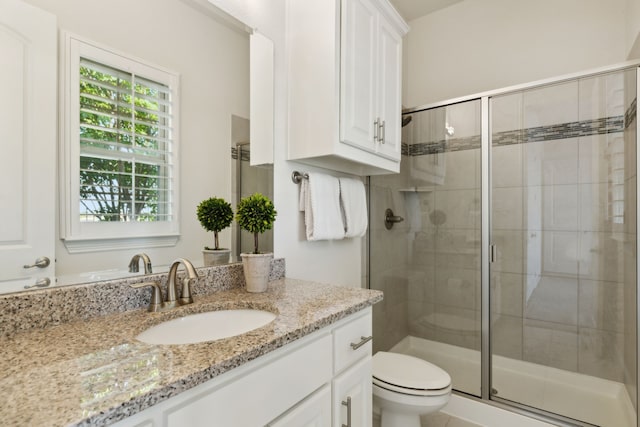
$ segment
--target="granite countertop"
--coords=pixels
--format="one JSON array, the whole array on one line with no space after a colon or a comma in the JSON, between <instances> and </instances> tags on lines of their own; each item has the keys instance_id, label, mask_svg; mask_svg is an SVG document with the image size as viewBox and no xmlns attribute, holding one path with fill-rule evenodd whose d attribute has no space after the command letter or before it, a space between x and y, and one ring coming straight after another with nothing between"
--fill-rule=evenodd
<instances>
[{"instance_id":1,"label":"granite countertop","mask_svg":"<svg viewBox=\"0 0 640 427\"><path fill-rule=\"evenodd\" d=\"M0 407L2 425L20 426L61 425L107 425L125 418L330 324L381 300L383 294L378 291L329 285L290 279L281 279L270 282L268 291L261 294L250 294L241 289L225 290L198 297L194 304L163 313L150 313L144 310L135 310L20 332L0 338L0 393L3 403ZM254 308L267 310L279 314L274 321L263 327L239 336L203 343L184 345L150 345L135 340L135 336L152 325L183 315L225 308Z\"/></svg>"}]
</instances>

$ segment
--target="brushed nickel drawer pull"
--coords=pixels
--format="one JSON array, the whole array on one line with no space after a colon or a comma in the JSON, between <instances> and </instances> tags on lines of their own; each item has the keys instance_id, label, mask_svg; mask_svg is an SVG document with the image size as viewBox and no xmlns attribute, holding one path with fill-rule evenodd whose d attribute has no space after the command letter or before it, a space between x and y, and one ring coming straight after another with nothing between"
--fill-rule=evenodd
<instances>
[{"instance_id":1,"label":"brushed nickel drawer pull","mask_svg":"<svg viewBox=\"0 0 640 427\"><path fill-rule=\"evenodd\" d=\"M351 424L351 411L352 407L351 402L351 397L347 397L346 400L341 402L342 405L347 407L347 424L342 424L342 427L352 427Z\"/></svg>"},{"instance_id":2,"label":"brushed nickel drawer pull","mask_svg":"<svg viewBox=\"0 0 640 427\"><path fill-rule=\"evenodd\" d=\"M357 343L351 343L350 346L351 346L353 350L355 350L359 348L365 344L373 339L373 336L367 336L369 337L361 336L361 341Z\"/></svg>"}]
</instances>

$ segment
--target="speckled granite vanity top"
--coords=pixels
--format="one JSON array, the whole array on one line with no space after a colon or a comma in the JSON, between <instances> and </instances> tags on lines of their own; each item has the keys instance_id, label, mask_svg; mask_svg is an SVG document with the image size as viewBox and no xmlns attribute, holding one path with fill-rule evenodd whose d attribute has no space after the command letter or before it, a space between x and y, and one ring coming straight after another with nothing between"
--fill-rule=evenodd
<instances>
[{"instance_id":1,"label":"speckled granite vanity top","mask_svg":"<svg viewBox=\"0 0 640 427\"><path fill-rule=\"evenodd\" d=\"M251 294L238 287L198 296L195 303L169 312L152 313L139 309L72 321L37 329L7 333L0 340L0 398L0 420L2 425L29 426L50 425L106 425L129 416L332 323L381 300L382 292L281 278L271 282L265 294ZM172 346L143 344L133 337L151 325L183 315L212 310L238 307L264 309L279 314L273 322L263 327L239 336L205 343Z\"/></svg>"}]
</instances>

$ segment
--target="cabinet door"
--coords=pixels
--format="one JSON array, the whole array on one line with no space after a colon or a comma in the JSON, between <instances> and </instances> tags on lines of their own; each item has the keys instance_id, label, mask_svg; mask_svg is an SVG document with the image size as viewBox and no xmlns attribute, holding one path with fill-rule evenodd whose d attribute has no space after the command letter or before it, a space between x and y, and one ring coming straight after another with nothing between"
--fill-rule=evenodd
<instances>
[{"instance_id":1,"label":"cabinet door","mask_svg":"<svg viewBox=\"0 0 640 427\"><path fill-rule=\"evenodd\" d=\"M57 26L55 16L21 1L12 0L0 2L0 47L2 70L2 96L0 100L0 144L2 148L0 159L0 252L0 279L2 292L20 291L24 285L33 285L38 278L54 280L55 180L55 171L57 120L56 102ZM47 256L51 262L40 268L23 268L24 265L33 265L36 259Z\"/></svg>"},{"instance_id":2,"label":"cabinet door","mask_svg":"<svg viewBox=\"0 0 640 427\"><path fill-rule=\"evenodd\" d=\"M333 380L333 427L340 427L343 425L350 427L370 427L372 424L372 397L371 358L367 357L354 365ZM350 405L351 419L350 425L348 422L348 415L349 409L347 403Z\"/></svg>"},{"instance_id":3,"label":"cabinet door","mask_svg":"<svg viewBox=\"0 0 640 427\"><path fill-rule=\"evenodd\" d=\"M384 124L379 138L378 153L383 156L399 162L401 154L401 80L402 66L402 39L396 30L382 16L380 20L379 43L379 59L376 65L379 73L378 86L378 115Z\"/></svg>"},{"instance_id":4,"label":"cabinet door","mask_svg":"<svg viewBox=\"0 0 640 427\"><path fill-rule=\"evenodd\" d=\"M376 114L377 46L377 36L379 15L373 4L368 0L342 0L341 46L340 135L342 142L373 152L375 148L374 138Z\"/></svg>"},{"instance_id":5,"label":"cabinet door","mask_svg":"<svg viewBox=\"0 0 640 427\"><path fill-rule=\"evenodd\" d=\"M326 385L313 394L287 413L268 425L270 427L327 427L331 425L331 390L329 385Z\"/></svg>"}]
</instances>

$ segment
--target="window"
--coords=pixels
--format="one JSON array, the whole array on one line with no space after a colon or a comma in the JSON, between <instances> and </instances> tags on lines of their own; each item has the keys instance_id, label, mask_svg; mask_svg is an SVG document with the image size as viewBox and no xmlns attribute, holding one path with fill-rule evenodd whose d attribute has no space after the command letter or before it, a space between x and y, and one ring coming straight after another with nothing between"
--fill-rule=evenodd
<instances>
[{"instance_id":1,"label":"window","mask_svg":"<svg viewBox=\"0 0 640 427\"><path fill-rule=\"evenodd\" d=\"M78 39L68 34L66 42L64 147L63 182L65 193L63 235L65 243L71 252L140 246L163 246L174 244L178 236L177 187L177 110L178 76L160 68Z\"/></svg>"}]
</instances>

